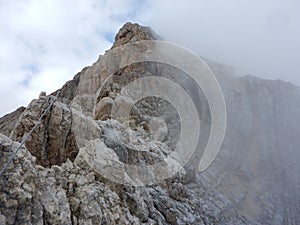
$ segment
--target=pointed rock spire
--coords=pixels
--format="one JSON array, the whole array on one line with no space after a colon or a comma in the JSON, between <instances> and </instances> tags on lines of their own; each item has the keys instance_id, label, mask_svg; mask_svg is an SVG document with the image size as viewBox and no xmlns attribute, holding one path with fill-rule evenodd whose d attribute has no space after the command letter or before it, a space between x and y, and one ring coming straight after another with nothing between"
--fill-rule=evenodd
<instances>
[{"instance_id":1,"label":"pointed rock spire","mask_svg":"<svg viewBox=\"0 0 300 225\"><path fill-rule=\"evenodd\" d=\"M112 48L128 43L137 41L146 40L158 40L162 39L161 37L154 32L151 28L146 26L142 26L136 23L127 22L123 27L122 27L116 35L115 37L115 41Z\"/></svg>"}]
</instances>

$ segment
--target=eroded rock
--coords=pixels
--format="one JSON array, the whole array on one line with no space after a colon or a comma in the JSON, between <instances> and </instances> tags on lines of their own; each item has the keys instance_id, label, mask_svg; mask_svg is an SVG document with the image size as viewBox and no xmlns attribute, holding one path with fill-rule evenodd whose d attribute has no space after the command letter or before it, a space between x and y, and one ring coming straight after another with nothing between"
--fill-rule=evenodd
<instances>
[{"instance_id":1,"label":"eroded rock","mask_svg":"<svg viewBox=\"0 0 300 225\"><path fill-rule=\"evenodd\" d=\"M52 107L42 120L38 127L31 135L26 144L26 146L29 150L37 159L37 163L44 166L58 165L64 162L68 159L74 160L78 152L78 150L74 135L71 129L72 123L72 113L69 106L57 101ZM33 100L22 114L17 122L16 126L12 133L12 139L21 142L27 135L38 121L43 111L47 109L51 101L51 97L43 97L39 99Z\"/></svg>"},{"instance_id":2,"label":"eroded rock","mask_svg":"<svg viewBox=\"0 0 300 225\"><path fill-rule=\"evenodd\" d=\"M137 79L153 75L164 77L181 84L197 106L201 127L199 146L205 147L209 134L211 120L209 106L204 95L186 74L162 64L150 62L138 63L123 67L124 62L132 60L135 51L115 57L101 56L93 65L84 69L63 86L56 102L26 143L0 180L0 224L178 224L299 224L299 161L299 125L300 105L298 100L300 96L298 87L279 81L268 81L249 76L236 78L230 76L234 71L230 68L209 62L221 84L227 104L228 118L227 131L221 151L213 165L205 172L196 176L196 170L202 151L192 156L192 162L182 166L178 157L169 161L179 172L168 179L155 179L161 174L169 173L164 160L173 153L180 135L180 119L170 105L161 99L143 99L132 108L130 116L114 120L107 116L112 106L123 102L130 106L134 103L130 98L118 98L124 87ZM49 106L51 97L43 94L40 98L32 101L26 109L22 108L0 119L0 133L0 166L4 165L22 140L35 124L44 110ZM136 41L157 39L156 35L148 28L128 23L118 33L113 49ZM141 166L131 170L134 174L143 175L146 167L163 161L162 166L147 174L149 179L136 179L125 169L127 165ZM111 80L103 90L99 90L105 80L112 75ZM159 83L153 82L148 86L155 87ZM144 53L150 45L145 45ZM129 96L135 92L129 90Z\"/></svg>"}]
</instances>

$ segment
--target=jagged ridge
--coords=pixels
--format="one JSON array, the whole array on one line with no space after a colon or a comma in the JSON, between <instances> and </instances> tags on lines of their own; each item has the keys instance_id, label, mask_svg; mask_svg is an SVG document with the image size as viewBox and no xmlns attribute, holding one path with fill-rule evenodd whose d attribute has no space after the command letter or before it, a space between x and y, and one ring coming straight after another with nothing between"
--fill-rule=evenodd
<instances>
[{"instance_id":1,"label":"jagged ridge","mask_svg":"<svg viewBox=\"0 0 300 225\"><path fill-rule=\"evenodd\" d=\"M88 117L110 121L107 113L118 90L123 83L122 77L130 75L132 79L159 71L160 64L139 64L118 70L111 86L107 87L106 91L96 96L98 89L109 73L102 65L106 63L118 67L118 62L105 62L105 57L99 57L98 61L91 66L85 68L61 88L59 98L39 128L33 135L5 175L1 178L0 195L0 224L90 224L212 224L299 224L300 198L298 191L300 183L298 174L299 166L299 124L300 106L299 102L300 92L298 87L279 81L269 81L249 76L235 78L223 73L219 66L214 69L224 92L228 114L228 127L223 146L217 159L209 170L188 180L187 174L156 185L139 188L132 188L111 182L106 179L93 168L76 142L73 126L72 108L79 110L83 118ZM0 120L0 132L10 137L0 136L1 150L1 165L4 165L12 151L22 139L34 124L47 105L49 96L42 96L38 99L33 100L25 110L22 108ZM148 162L164 156L160 151L149 157L131 156L129 149L121 148L115 139L109 135L111 127L99 129L102 137L101 151L112 151L124 161ZM116 36L113 48L129 42L140 40L150 40L160 38L149 28L127 23Z\"/></svg>"}]
</instances>

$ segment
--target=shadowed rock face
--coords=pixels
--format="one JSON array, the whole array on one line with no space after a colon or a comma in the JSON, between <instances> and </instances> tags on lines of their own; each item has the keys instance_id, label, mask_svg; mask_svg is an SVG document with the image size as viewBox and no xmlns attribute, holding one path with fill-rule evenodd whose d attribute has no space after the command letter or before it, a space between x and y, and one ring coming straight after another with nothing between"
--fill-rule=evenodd
<instances>
[{"instance_id":1,"label":"shadowed rock face","mask_svg":"<svg viewBox=\"0 0 300 225\"><path fill-rule=\"evenodd\" d=\"M100 57L93 65L85 68L52 95L60 93L57 100L11 165L4 176L0 177L0 224L300 224L300 178L299 174L300 144L300 88L281 81L262 80L253 76L236 77L232 68L208 61L219 81L225 97L228 118L225 139L217 159L205 172L194 175L202 152L195 154L192 161L176 175L161 183L142 187L127 186L110 180L102 173L108 162L105 157L117 164L122 173L123 164L146 165L163 160L173 149L180 132L180 119L169 103L157 98L147 98L135 105L131 112L130 133L120 122L110 119L110 110L122 88L138 78L150 76L159 76L171 79L181 84L197 105L198 114L204 131L209 130L211 121L209 107L204 95L184 73L164 64L147 62L134 64L120 69L120 58L109 62L105 55ZM13 151L35 124L44 110L48 107L51 96L42 96L31 102L26 109L22 108L0 119L0 165L4 165ZM162 39L149 28L127 22L120 30L115 39L114 48L136 41ZM165 122L163 129L158 129L154 140L149 147L144 143L152 137L148 131ZM207 132L200 133L199 147L206 144ZM126 146L119 141L131 135L131 146ZM162 115L164 121L151 119ZM108 80L111 70L118 71ZM124 54L121 59L127 59L128 55ZM157 104L164 105L158 108ZM99 146L94 148L88 146Z\"/></svg>"},{"instance_id":2,"label":"shadowed rock face","mask_svg":"<svg viewBox=\"0 0 300 225\"><path fill-rule=\"evenodd\" d=\"M18 120L21 114L24 112L25 108L26 107L20 107L15 111L0 118L0 127L1 133L7 136L10 136L11 132L14 130L16 123Z\"/></svg>"},{"instance_id":3,"label":"shadowed rock face","mask_svg":"<svg viewBox=\"0 0 300 225\"><path fill-rule=\"evenodd\" d=\"M59 165L67 160L67 159L74 160L78 152L78 150L74 135L71 129L72 123L72 113L70 107L60 102L56 102L52 107L49 112L44 118L38 128L34 131L25 145L37 159L37 163L43 166ZM16 141L21 142L24 137L28 134L40 117L44 110L46 110L49 106L51 98L49 97L41 97L38 99L32 101L21 115L16 123L15 129L12 131L11 138Z\"/></svg>"}]
</instances>

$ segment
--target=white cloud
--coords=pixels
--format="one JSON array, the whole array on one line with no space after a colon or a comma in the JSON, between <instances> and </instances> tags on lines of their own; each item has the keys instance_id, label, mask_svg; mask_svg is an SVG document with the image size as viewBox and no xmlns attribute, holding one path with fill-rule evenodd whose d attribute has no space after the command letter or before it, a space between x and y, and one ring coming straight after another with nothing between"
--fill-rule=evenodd
<instances>
[{"instance_id":1,"label":"white cloud","mask_svg":"<svg viewBox=\"0 0 300 225\"><path fill-rule=\"evenodd\" d=\"M137 5L135 0L100 1L94 0L79 0L75 1L67 0L26 0L6 1L0 1L0 75L1 87L0 94L2 103L0 107L0 115L7 113L22 105L27 105L31 99L36 98L41 91L52 92L59 88L68 80L85 66L89 65L97 59L97 57L112 45L106 38L107 36L111 37L134 11Z\"/></svg>"},{"instance_id":2,"label":"white cloud","mask_svg":"<svg viewBox=\"0 0 300 225\"><path fill-rule=\"evenodd\" d=\"M300 56L300 3L296 0L288 0L284 1L276 0L228 0L224 1L216 0L190 0L186 1L176 0L148 0L151 6L146 12L146 17L143 12L140 16L141 19L146 18L145 22L149 21L153 28L168 39L188 47L200 55L217 61L236 66L244 73L248 73L267 78L278 78L293 82L300 85L300 74L298 65Z\"/></svg>"}]
</instances>

